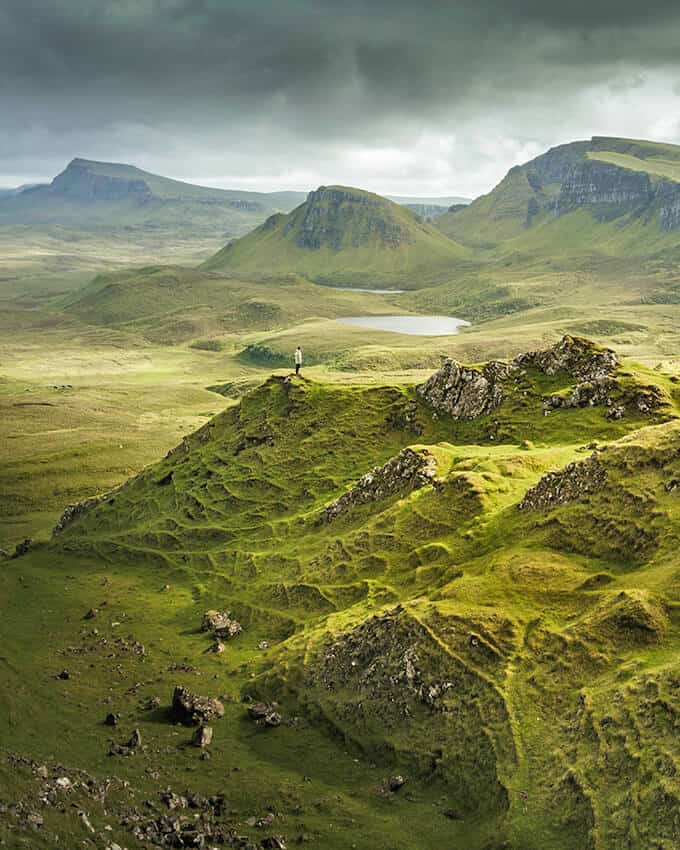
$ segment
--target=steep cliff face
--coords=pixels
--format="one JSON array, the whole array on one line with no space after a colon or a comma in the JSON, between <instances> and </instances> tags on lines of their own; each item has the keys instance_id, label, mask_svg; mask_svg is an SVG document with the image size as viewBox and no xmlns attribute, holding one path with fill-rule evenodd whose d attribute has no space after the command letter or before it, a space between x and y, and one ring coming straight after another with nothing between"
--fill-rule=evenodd
<instances>
[{"instance_id":1,"label":"steep cliff face","mask_svg":"<svg viewBox=\"0 0 680 850\"><path fill-rule=\"evenodd\" d=\"M594 207L597 218L615 218L630 212L642 213L654 199L655 194L650 177L647 173L631 171L603 162L587 159L583 159L567 170L553 209L558 216L580 207Z\"/></svg>"},{"instance_id":2,"label":"steep cliff face","mask_svg":"<svg viewBox=\"0 0 680 850\"><path fill-rule=\"evenodd\" d=\"M438 226L450 237L478 243L491 243L515 237L537 224L550 221L578 210L586 210L600 223L627 217L631 220L666 231L680 230L680 147L632 140L594 137L589 141L580 141L556 147L520 166L513 167L493 191L473 202L469 207L452 211L438 219Z\"/></svg>"}]
</instances>

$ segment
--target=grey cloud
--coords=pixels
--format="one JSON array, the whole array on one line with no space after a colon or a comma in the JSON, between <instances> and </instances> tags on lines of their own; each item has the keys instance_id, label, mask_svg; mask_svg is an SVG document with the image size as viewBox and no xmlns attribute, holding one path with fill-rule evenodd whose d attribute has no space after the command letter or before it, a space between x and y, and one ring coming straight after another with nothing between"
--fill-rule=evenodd
<instances>
[{"instance_id":1,"label":"grey cloud","mask_svg":"<svg viewBox=\"0 0 680 850\"><path fill-rule=\"evenodd\" d=\"M422 132L443 132L473 125L515 123L507 109L516 106L528 122L522 133L516 126L506 128L519 145L522 138L540 140L551 134L531 128L531 105L544 121L544 104L551 101L574 111L574 127L583 125L582 91L601 81L615 97L642 90L646 73L676 72L680 11L674 1L653 0L645 5L627 0L554 4L540 0L465 0L461 2L384 0L131 0L4 0L0 7L0 173L46 169L73 144L72 155L94 149L107 158L129 157L130 151L151 159L159 132L176 141L178 150L193 146L197 162L214 162L216 152L247 143L259 157L288 156L292 162L314 142L321 158L340 144L376 149L386 145L408 146ZM239 157L243 167L255 174L260 164ZM157 158L164 161L172 150L172 142Z\"/></svg>"}]
</instances>

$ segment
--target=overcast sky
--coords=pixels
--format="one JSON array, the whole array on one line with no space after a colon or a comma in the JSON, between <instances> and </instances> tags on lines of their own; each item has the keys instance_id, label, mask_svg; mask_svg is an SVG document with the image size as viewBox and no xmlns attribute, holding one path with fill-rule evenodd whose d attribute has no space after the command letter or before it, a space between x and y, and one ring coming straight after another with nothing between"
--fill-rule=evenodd
<instances>
[{"instance_id":1,"label":"overcast sky","mask_svg":"<svg viewBox=\"0 0 680 850\"><path fill-rule=\"evenodd\" d=\"M307 189L326 183L341 183L393 194L474 196L490 189L513 164L523 162L552 145L594 135L614 135L680 142L680 4L672 0L568 0L308 0L0 0L0 186L51 179L73 156L129 162L158 173L219 186L262 190Z\"/></svg>"}]
</instances>

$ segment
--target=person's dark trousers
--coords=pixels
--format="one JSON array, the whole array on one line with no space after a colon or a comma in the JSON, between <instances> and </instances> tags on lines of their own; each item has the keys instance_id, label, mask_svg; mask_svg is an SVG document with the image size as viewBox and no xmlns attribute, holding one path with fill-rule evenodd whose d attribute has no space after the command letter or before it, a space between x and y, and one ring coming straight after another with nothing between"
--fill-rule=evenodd
<instances>
[{"instance_id":1,"label":"person's dark trousers","mask_svg":"<svg viewBox=\"0 0 680 850\"><path fill-rule=\"evenodd\" d=\"M297 363L295 365L295 371L296 375L298 375L300 370L300 365L301 364Z\"/></svg>"}]
</instances>

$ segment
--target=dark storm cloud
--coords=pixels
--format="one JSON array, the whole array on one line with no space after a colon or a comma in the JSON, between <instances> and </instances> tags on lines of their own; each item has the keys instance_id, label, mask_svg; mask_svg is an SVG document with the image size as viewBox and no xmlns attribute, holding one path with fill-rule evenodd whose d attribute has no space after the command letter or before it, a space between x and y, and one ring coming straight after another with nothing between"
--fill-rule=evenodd
<instances>
[{"instance_id":1,"label":"dark storm cloud","mask_svg":"<svg viewBox=\"0 0 680 850\"><path fill-rule=\"evenodd\" d=\"M319 146L408 144L414 133L501 115L510 104L526 109L536 102L538 118L547 100L566 102L587 86L601 82L622 97L648 72L676 73L680 10L675 1L579 0L560 4L537 0L444 2L440 0L343 0L49 0L2 0L0 7L0 173L49 171L58 158L92 150L110 158L130 158L129 151L148 159L158 142L154 129L168 139L167 160L174 143L183 150L194 147L197 160L213 161L219 150L249 138L257 157L275 156L280 140L288 146L285 154L295 160L294 146L314 140ZM524 135L538 140L546 135L527 130ZM106 155L106 132L112 147Z\"/></svg>"}]
</instances>

